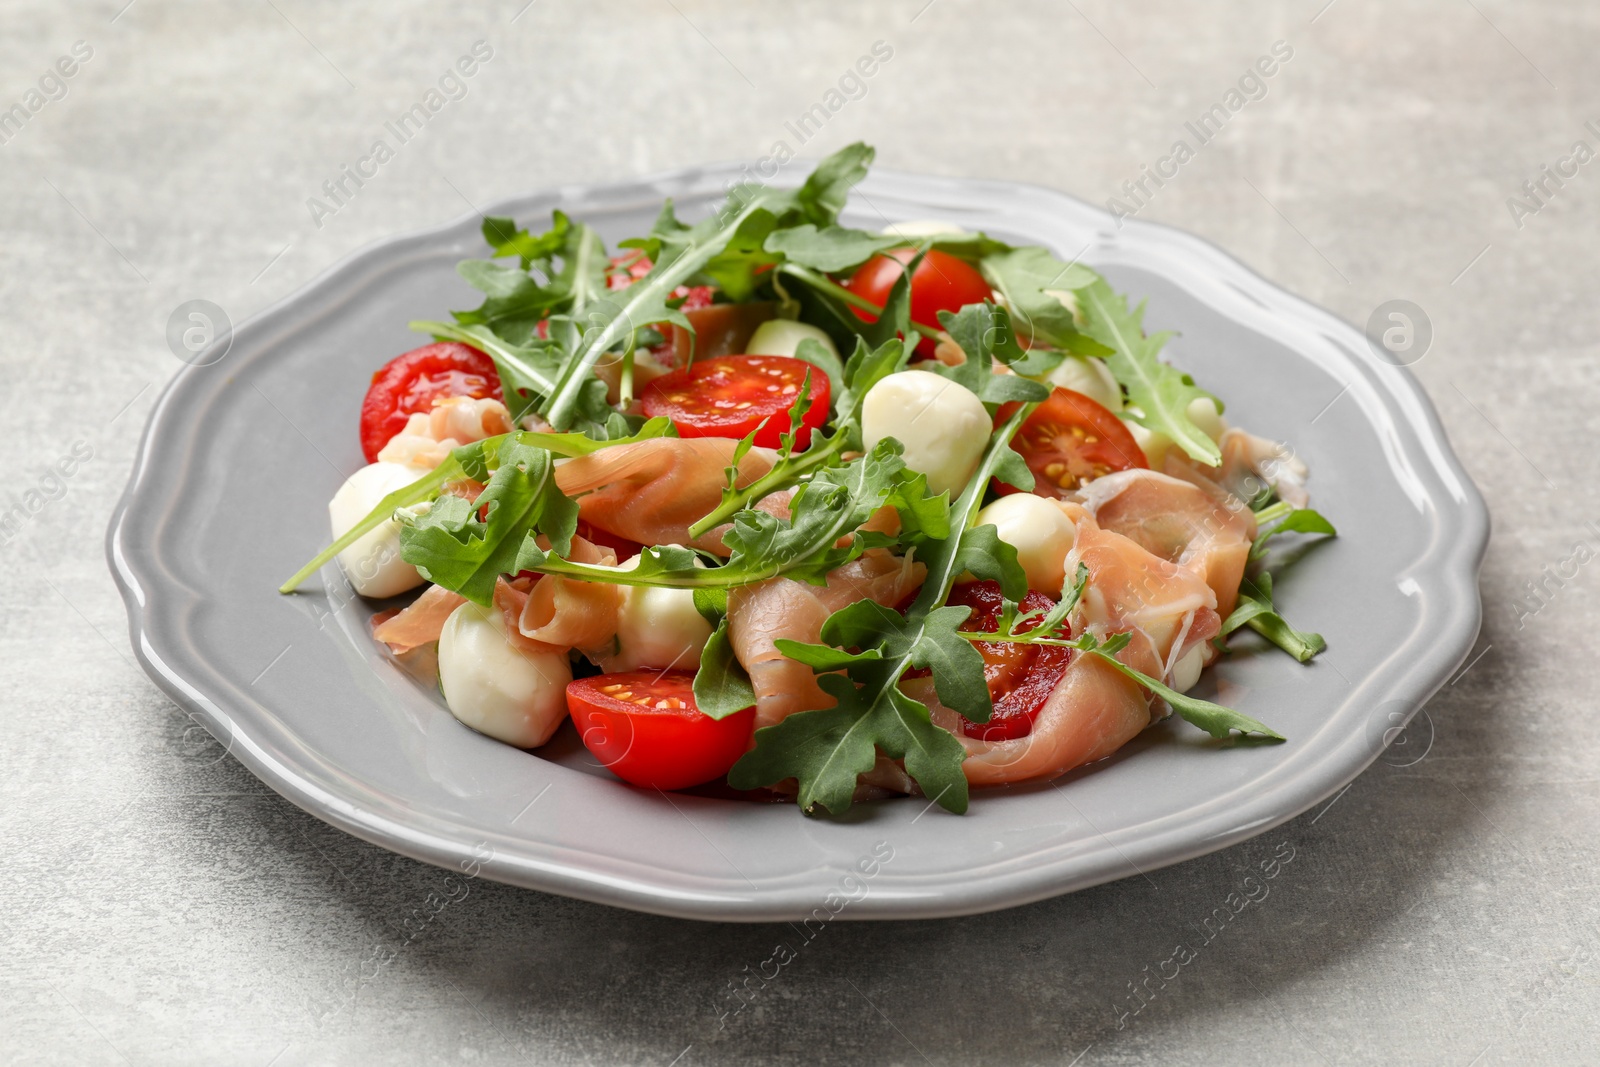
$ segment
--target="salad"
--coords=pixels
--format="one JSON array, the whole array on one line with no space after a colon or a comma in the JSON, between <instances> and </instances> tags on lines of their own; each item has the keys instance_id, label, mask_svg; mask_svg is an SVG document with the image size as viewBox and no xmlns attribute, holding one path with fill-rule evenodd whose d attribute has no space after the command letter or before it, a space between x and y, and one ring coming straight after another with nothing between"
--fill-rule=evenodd
<instances>
[{"instance_id":1,"label":"salad","mask_svg":"<svg viewBox=\"0 0 1600 1067\"><path fill-rule=\"evenodd\" d=\"M366 461L330 501L334 542L281 588L286 594L334 558L358 594L377 599L422 593L373 617L373 636L398 657L435 657L447 707L463 724L517 747L538 750L570 719L584 745L622 780L661 791L704 786L836 815L867 796L919 793L952 812L966 811L971 787L1052 778L1105 757L1172 712L1217 738L1283 739L1265 723L1188 694L1237 631L1249 630L1305 663L1325 646L1319 635L1294 629L1274 606L1267 542L1277 535L1335 533L1307 504L1305 467L1288 448L1227 424L1221 401L1159 357L1168 334L1145 334L1142 313L1088 266L942 223L903 224L875 232L840 225L839 214L874 153L857 143L824 160L797 189L738 185L708 218L682 222L668 201L649 232L608 249L594 230L557 210L542 233L492 216L481 224L490 254L458 266L483 303L412 328L434 339L379 368L361 406L359 432Z\"/></svg>"}]
</instances>

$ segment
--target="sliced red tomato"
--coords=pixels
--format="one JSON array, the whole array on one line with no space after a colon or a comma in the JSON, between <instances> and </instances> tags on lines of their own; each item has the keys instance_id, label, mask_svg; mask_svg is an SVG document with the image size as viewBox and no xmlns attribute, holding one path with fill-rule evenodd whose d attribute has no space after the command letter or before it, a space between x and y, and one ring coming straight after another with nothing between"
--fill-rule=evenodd
<instances>
[{"instance_id":1,"label":"sliced red tomato","mask_svg":"<svg viewBox=\"0 0 1600 1067\"><path fill-rule=\"evenodd\" d=\"M1044 703L1059 682L1071 659L1072 649L1010 642L975 642L975 647L985 660L984 674L994 707L990 722L981 724L962 719L962 730L967 736L986 741L1007 740L1027 736ZM971 606L973 613L960 628L967 631L997 631L1002 599L999 582L983 581L956 585L947 600L947 604ZM1036 591L1030 591L1021 603L1022 617L1037 619L1056 604L1052 598Z\"/></svg>"},{"instance_id":2,"label":"sliced red tomato","mask_svg":"<svg viewBox=\"0 0 1600 1067\"><path fill-rule=\"evenodd\" d=\"M809 372L812 403L803 420L796 447L807 448L813 430L825 424L830 398L830 387L826 375L802 360L781 356L732 355L703 359L653 380L640 394L641 411L647 416L668 416L681 436L741 438L756 430L763 420L768 420L756 438L756 445L778 448L780 435L790 429L788 411Z\"/></svg>"},{"instance_id":3,"label":"sliced red tomato","mask_svg":"<svg viewBox=\"0 0 1600 1067\"><path fill-rule=\"evenodd\" d=\"M594 676L573 681L566 689L569 711L585 745L604 767L632 784L665 790L688 788L723 777L748 748L753 729L754 707L716 721L697 709L692 690L694 674L688 671L660 671L648 669Z\"/></svg>"},{"instance_id":4,"label":"sliced red tomato","mask_svg":"<svg viewBox=\"0 0 1600 1067\"><path fill-rule=\"evenodd\" d=\"M1102 405L1082 394L1058 386L1022 425L1012 443L1035 475L1035 494L1063 499L1087 482L1115 471L1149 467L1146 457L1121 419ZM1016 406L1004 405L997 411L996 422L1005 420ZM997 481L994 487L999 494L1015 493L1021 490Z\"/></svg>"},{"instance_id":5,"label":"sliced red tomato","mask_svg":"<svg viewBox=\"0 0 1600 1067\"><path fill-rule=\"evenodd\" d=\"M911 276L910 315L913 322L936 330L943 329L937 314L941 311L958 311L965 306L992 298L992 288L977 269L955 256L934 249L928 251ZM880 307L887 302L892 287L904 273L904 266L915 256L915 250L898 248L873 257L855 271L844 287L856 295ZM917 344L918 353L931 358L935 345L925 338ZM857 316L868 322L876 321L877 315L853 308Z\"/></svg>"},{"instance_id":6,"label":"sliced red tomato","mask_svg":"<svg viewBox=\"0 0 1600 1067\"><path fill-rule=\"evenodd\" d=\"M502 386L492 359L483 352L458 342L440 342L415 349L392 359L375 373L360 411L360 438L364 455L371 464L388 441L404 428L411 414L430 411L435 400L456 396L502 399Z\"/></svg>"}]
</instances>

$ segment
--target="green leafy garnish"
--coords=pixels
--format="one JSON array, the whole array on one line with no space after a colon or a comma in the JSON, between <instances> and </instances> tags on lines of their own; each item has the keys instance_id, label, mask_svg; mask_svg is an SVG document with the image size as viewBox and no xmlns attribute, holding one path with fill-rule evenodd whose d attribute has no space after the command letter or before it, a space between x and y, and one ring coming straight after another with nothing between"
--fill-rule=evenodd
<instances>
[{"instance_id":1,"label":"green leafy garnish","mask_svg":"<svg viewBox=\"0 0 1600 1067\"><path fill-rule=\"evenodd\" d=\"M961 636L975 642L1008 642L1062 647L1097 656L1122 674L1163 699L1179 716L1217 738L1227 737L1232 732L1283 741L1282 736L1255 719L1221 705L1182 693L1116 659L1116 655L1131 641L1128 633L1111 634L1103 640L1087 631L1076 638L1062 637L1061 628L1081 598L1089 577L1088 567L1080 562L1073 580L1067 586L1060 601L1048 612L1041 615L1021 617L1020 605L1008 595L1004 598L996 631L962 631Z\"/></svg>"},{"instance_id":2,"label":"green leafy garnish","mask_svg":"<svg viewBox=\"0 0 1600 1067\"><path fill-rule=\"evenodd\" d=\"M705 715L718 720L756 705L756 696L749 676L735 655L728 634L728 621L724 618L717 625L702 651L700 662L693 684L696 707Z\"/></svg>"},{"instance_id":3,"label":"green leafy garnish","mask_svg":"<svg viewBox=\"0 0 1600 1067\"><path fill-rule=\"evenodd\" d=\"M677 546L655 546L642 550L637 567L624 571L572 562L527 541L517 557L514 570L531 570L571 578L628 585L685 588L742 586L780 576L823 585L829 572L859 557L866 549L894 544L893 538L859 529L884 504L900 505L919 485L924 492L927 483L906 473L899 443L888 438L864 456L849 463L819 471L792 496L788 520L749 507L738 511L722 540L731 555L719 565L699 567L695 551Z\"/></svg>"},{"instance_id":4,"label":"green leafy garnish","mask_svg":"<svg viewBox=\"0 0 1600 1067\"><path fill-rule=\"evenodd\" d=\"M1238 605L1222 624L1221 635L1226 635L1246 625L1302 663L1306 662L1326 649L1326 642L1320 634L1295 629L1277 612L1273 600L1271 573L1263 572L1253 578L1247 578L1241 583Z\"/></svg>"},{"instance_id":5,"label":"green leafy garnish","mask_svg":"<svg viewBox=\"0 0 1600 1067\"><path fill-rule=\"evenodd\" d=\"M556 486L553 455L547 450L523 443L513 434L498 449L498 465L476 502L454 495L441 496L421 515L399 514L401 557L430 580L483 606L492 604L495 585L501 575L518 573L516 562L523 545L543 533L555 553L569 552L579 510ZM477 517L487 507L484 520Z\"/></svg>"},{"instance_id":6,"label":"green leafy garnish","mask_svg":"<svg viewBox=\"0 0 1600 1067\"><path fill-rule=\"evenodd\" d=\"M979 397L992 411L996 405L1014 401L1040 401L1050 396L1050 387L1017 374L996 374L993 369L996 361L1009 367L1026 360L1027 355L1013 335L1010 312L987 301L981 304L968 305L956 313L940 312L939 320L967 357L963 363L951 367L937 360L924 363L923 368L959 383Z\"/></svg>"},{"instance_id":7,"label":"green leafy garnish","mask_svg":"<svg viewBox=\"0 0 1600 1067\"><path fill-rule=\"evenodd\" d=\"M1286 503L1279 502L1256 512L1258 531L1249 553L1249 561L1254 562L1264 557L1268 543L1272 538L1285 533L1304 533L1336 536L1337 532L1332 523L1315 510L1294 508Z\"/></svg>"},{"instance_id":8,"label":"green leafy garnish","mask_svg":"<svg viewBox=\"0 0 1600 1067\"><path fill-rule=\"evenodd\" d=\"M1217 444L1189 418L1187 408L1192 399L1211 396L1195 385L1191 377L1157 358L1170 332L1145 337L1142 325L1144 303L1130 311L1125 297L1113 291L1107 283L1097 278L1088 285L1076 290L1089 335L1113 350L1107 361L1111 372L1126 389L1130 403L1138 409L1135 419L1148 430L1165 434L1193 459L1210 467L1222 462Z\"/></svg>"},{"instance_id":9,"label":"green leafy garnish","mask_svg":"<svg viewBox=\"0 0 1600 1067\"><path fill-rule=\"evenodd\" d=\"M964 812L968 803L967 783L960 767L965 751L956 737L932 723L928 707L902 693L898 684L908 669L930 667L940 699L975 721L987 721L992 710L979 655L958 632L971 609L943 604L956 577L967 567L1004 568L1004 564L972 550L974 542L966 537L991 477L1012 452L1008 442L1034 406L1024 403L997 430L976 472L950 512L948 536L924 541L917 551L929 569L922 589L905 614L865 600L839 610L824 624L820 646L784 642L779 649L823 671L844 670L843 674L824 674L817 683L838 702L834 708L792 714L776 725L756 731L755 746L729 771L729 783L736 788L756 788L794 777L799 782L799 805L810 814L822 808L837 815L849 807L858 775L872 768L878 751L905 761L906 770L926 793L949 811ZM1013 550L1009 566L1019 576Z\"/></svg>"},{"instance_id":10,"label":"green leafy garnish","mask_svg":"<svg viewBox=\"0 0 1600 1067\"><path fill-rule=\"evenodd\" d=\"M986 250L977 264L986 278L1002 296L1024 334L1036 348L1047 345L1084 355L1107 356L1111 349L1081 331L1070 308L1065 305L1058 294L1073 292L1099 280L1094 271L1078 263L1064 263L1042 247L1031 246L1016 248L999 245Z\"/></svg>"},{"instance_id":11,"label":"green leafy garnish","mask_svg":"<svg viewBox=\"0 0 1600 1067\"><path fill-rule=\"evenodd\" d=\"M821 271L830 272L842 271L859 265L878 253L909 244L905 238L889 235L882 235L835 225L819 228L810 223L774 233L766 239L765 246L768 251L782 254L789 262Z\"/></svg>"}]
</instances>

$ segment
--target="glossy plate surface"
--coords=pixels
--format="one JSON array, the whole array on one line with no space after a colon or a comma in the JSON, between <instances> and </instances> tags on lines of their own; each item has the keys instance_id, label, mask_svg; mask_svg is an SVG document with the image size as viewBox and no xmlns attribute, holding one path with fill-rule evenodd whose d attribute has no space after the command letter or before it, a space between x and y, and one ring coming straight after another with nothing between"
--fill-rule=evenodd
<instances>
[{"instance_id":1,"label":"glossy plate surface","mask_svg":"<svg viewBox=\"0 0 1600 1067\"><path fill-rule=\"evenodd\" d=\"M1040 187L877 173L864 183L843 221L876 229L889 220L939 218L1086 261L1136 300L1148 298L1147 328L1179 330L1166 355L1226 401L1230 419L1257 434L1289 442L1312 469L1312 502L1338 525L1342 536L1309 552L1280 580L1278 604L1299 625L1325 633L1330 650L1306 667L1273 650L1232 656L1199 691L1271 724L1291 739L1285 745L1223 748L1181 721L1154 727L1111 759L1050 784L975 793L969 814L956 818L914 797L858 806L846 819L804 819L791 807L639 791L610 779L571 738L556 743L556 760L529 755L475 734L452 719L435 690L392 665L366 636L372 606L355 598L334 566L287 598L274 588L328 540L327 500L360 464L357 410L372 372L391 356L425 342L405 325L478 302L453 265L483 253L476 216L370 247L236 330L225 358L179 372L154 409L130 483L109 529L108 554L129 611L133 645L150 676L264 781L299 806L358 836L414 858L523 886L665 915L740 921L798 919L820 908L850 919L948 916L1009 907L1178 862L1251 837L1302 812L1352 779L1465 658L1480 625L1476 573L1489 531L1485 505L1452 453L1428 401L1408 373L1377 358L1356 329L1266 282L1204 241L1151 223L1116 224L1101 210ZM492 206L490 213L534 221L557 207L596 226L609 243L647 230L665 196L689 219L708 211L736 169L716 166L623 185L565 188Z\"/></svg>"}]
</instances>

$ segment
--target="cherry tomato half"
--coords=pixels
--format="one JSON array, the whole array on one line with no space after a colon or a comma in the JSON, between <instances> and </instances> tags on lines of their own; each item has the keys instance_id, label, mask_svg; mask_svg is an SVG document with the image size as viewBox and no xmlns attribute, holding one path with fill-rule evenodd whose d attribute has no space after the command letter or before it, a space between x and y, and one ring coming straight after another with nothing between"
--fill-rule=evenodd
<instances>
[{"instance_id":1,"label":"cherry tomato half","mask_svg":"<svg viewBox=\"0 0 1600 1067\"><path fill-rule=\"evenodd\" d=\"M391 438L403 430L411 414L430 411L435 400L457 396L503 399L500 380L491 357L473 347L453 342L439 342L397 356L376 372L362 405L360 417L360 438L364 455L369 463L377 462L378 454Z\"/></svg>"},{"instance_id":2,"label":"cherry tomato half","mask_svg":"<svg viewBox=\"0 0 1600 1067\"><path fill-rule=\"evenodd\" d=\"M660 671L647 669L582 678L567 685L568 709L585 745L603 766L631 784L665 790L682 789L722 777L749 747L754 717L753 707L716 721L697 710L692 691L694 673L687 671Z\"/></svg>"},{"instance_id":3,"label":"cherry tomato half","mask_svg":"<svg viewBox=\"0 0 1600 1067\"><path fill-rule=\"evenodd\" d=\"M755 439L758 446L777 448L781 434L790 430L788 411L809 372L811 404L801 424L797 448L807 448L812 432L826 423L831 391L826 375L802 360L781 356L732 355L704 359L653 380L640 394L641 411L647 416L668 416L682 437L709 437L742 438L769 419Z\"/></svg>"},{"instance_id":4,"label":"cherry tomato half","mask_svg":"<svg viewBox=\"0 0 1600 1067\"><path fill-rule=\"evenodd\" d=\"M1044 703L1059 682L1071 659L1072 650L1053 646L1000 642L975 642L975 647L985 661L984 674L994 707L990 722L981 724L962 719L962 731L969 737L989 741L1007 740L1027 736ZM1002 598L999 584L992 580L955 585L946 603L973 607L973 613L961 628L966 631L997 631ZM1039 619L1056 602L1041 592L1030 591L1020 604L1023 618Z\"/></svg>"},{"instance_id":5,"label":"cherry tomato half","mask_svg":"<svg viewBox=\"0 0 1600 1067\"><path fill-rule=\"evenodd\" d=\"M936 330L943 329L937 314L941 311L955 312L968 305L992 298L992 287L975 268L955 256L934 249L928 251L911 276L910 315L913 322ZM880 307L887 302L891 290L915 254L913 249L895 249L873 257L857 269L845 286L852 293ZM925 337L917 345L918 352L931 358L935 345ZM876 321L877 316L859 309L853 309L857 316L868 322Z\"/></svg>"},{"instance_id":6,"label":"cherry tomato half","mask_svg":"<svg viewBox=\"0 0 1600 1067\"><path fill-rule=\"evenodd\" d=\"M1116 471L1149 467L1144 453L1121 420L1104 406L1084 395L1058 386L1024 423L1012 442L1036 477L1034 491L1037 495L1064 498L1088 481ZM1002 495L1021 491L997 481L994 488ZM1016 406L1004 405L997 414L997 422L1007 418Z\"/></svg>"}]
</instances>

